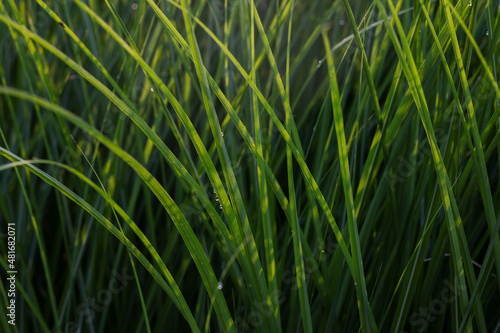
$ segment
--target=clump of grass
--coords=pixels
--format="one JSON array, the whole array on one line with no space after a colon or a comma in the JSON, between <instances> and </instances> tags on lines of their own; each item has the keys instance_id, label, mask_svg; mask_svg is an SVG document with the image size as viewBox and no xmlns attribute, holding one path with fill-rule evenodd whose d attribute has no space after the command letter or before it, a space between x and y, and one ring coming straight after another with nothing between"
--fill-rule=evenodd
<instances>
[{"instance_id":1,"label":"clump of grass","mask_svg":"<svg viewBox=\"0 0 500 333\"><path fill-rule=\"evenodd\" d=\"M495 332L500 330L500 311L496 305L500 291L499 89L497 79L500 54L499 5L490 1L314 1L143 1L139 3L35 0L0 2L0 79L0 218L5 224L15 222L17 235L17 326L10 325L6 316L0 317L1 331L14 332L315 331L404 331ZM7 271L7 245L2 241L0 265ZM3 284L0 290L4 306L9 301Z\"/></svg>"}]
</instances>

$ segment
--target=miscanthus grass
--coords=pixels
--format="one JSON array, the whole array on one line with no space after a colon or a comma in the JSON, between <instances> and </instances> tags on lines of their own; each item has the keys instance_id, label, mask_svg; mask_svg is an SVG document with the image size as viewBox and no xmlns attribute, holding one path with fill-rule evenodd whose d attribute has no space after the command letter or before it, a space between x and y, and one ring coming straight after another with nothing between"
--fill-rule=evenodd
<instances>
[{"instance_id":1,"label":"miscanthus grass","mask_svg":"<svg viewBox=\"0 0 500 333\"><path fill-rule=\"evenodd\" d=\"M1 332L425 332L500 332L500 182L500 91L497 81L500 63L499 1L403 0L399 1L149 0L139 2L68 0L1 1L0 6L0 216L2 232L0 266L8 272L7 222L16 224L16 325L10 325L6 310L0 317ZM5 278L0 288L2 309L11 303Z\"/></svg>"}]
</instances>

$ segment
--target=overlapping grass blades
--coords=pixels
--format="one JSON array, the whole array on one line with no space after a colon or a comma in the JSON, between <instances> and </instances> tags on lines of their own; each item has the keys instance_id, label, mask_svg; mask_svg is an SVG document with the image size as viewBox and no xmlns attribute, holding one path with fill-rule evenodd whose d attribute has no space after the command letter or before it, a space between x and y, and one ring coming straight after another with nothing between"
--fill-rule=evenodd
<instances>
[{"instance_id":1,"label":"overlapping grass blades","mask_svg":"<svg viewBox=\"0 0 500 333\"><path fill-rule=\"evenodd\" d=\"M388 0L323 2L242 0L232 1L146 1L126 4L115 1L0 1L0 42L5 51L0 56L0 220L17 223L18 326L9 325L5 316L0 319L2 332L105 332L113 329L129 332L198 331L289 331L494 332L500 329L500 311L496 305L500 290L499 88L500 12L498 4L489 0L467 1ZM135 281L132 289L125 280L118 292L113 288L118 270ZM0 264L7 269L6 248L2 239ZM2 303L7 304L7 289L1 285Z\"/></svg>"}]
</instances>

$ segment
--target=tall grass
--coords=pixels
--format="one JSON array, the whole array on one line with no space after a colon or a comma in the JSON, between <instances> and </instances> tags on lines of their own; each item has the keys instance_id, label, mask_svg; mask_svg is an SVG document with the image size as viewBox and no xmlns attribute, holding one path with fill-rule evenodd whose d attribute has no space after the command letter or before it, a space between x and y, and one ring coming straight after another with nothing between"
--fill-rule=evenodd
<instances>
[{"instance_id":1,"label":"tall grass","mask_svg":"<svg viewBox=\"0 0 500 333\"><path fill-rule=\"evenodd\" d=\"M6 314L0 317L1 332L178 332L190 331L421 332L500 332L500 182L500 91L497 80L500 57L499 1L355 1L173 0L129 2L117 1L54 0L0 1L0 215L2 234L0 265L8 272L6 223L16 223L17 270L16 326L10 325ZM3 308L9 304L5 282L0 287Z\"/></svg>"}]
</instances>

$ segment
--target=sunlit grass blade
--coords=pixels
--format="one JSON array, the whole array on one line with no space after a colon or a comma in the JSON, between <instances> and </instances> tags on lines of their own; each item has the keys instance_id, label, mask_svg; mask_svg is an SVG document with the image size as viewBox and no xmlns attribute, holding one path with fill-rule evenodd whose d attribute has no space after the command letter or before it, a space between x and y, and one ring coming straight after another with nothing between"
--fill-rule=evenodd
<instances>
[{"instance_id":1,"label":"sunlit grass blade","mask_svg":"<svg viewBox=\"0 0 500 333\"><path fill-rule=\"evenodd\" d=\"M0 148L0 154L14 161L21 162L20 164L52 186L53 186L63 194L76 203L94 217L107 229L124 244L130 249L130 250L153 275L157 281L177 304L188 322L189 322L193 331L199 331L188 307L184 300L180 291L171 277L168 272L170 287L163 283L162 282L163 280L152 266L129 240L109 221L84 200L57 180L30 163L25 161L13 154L2 148ZM0 88L3 94L8 91L3 88ZM15 164L7 167L16 166Z\"/></svg>"}]
</instances>

